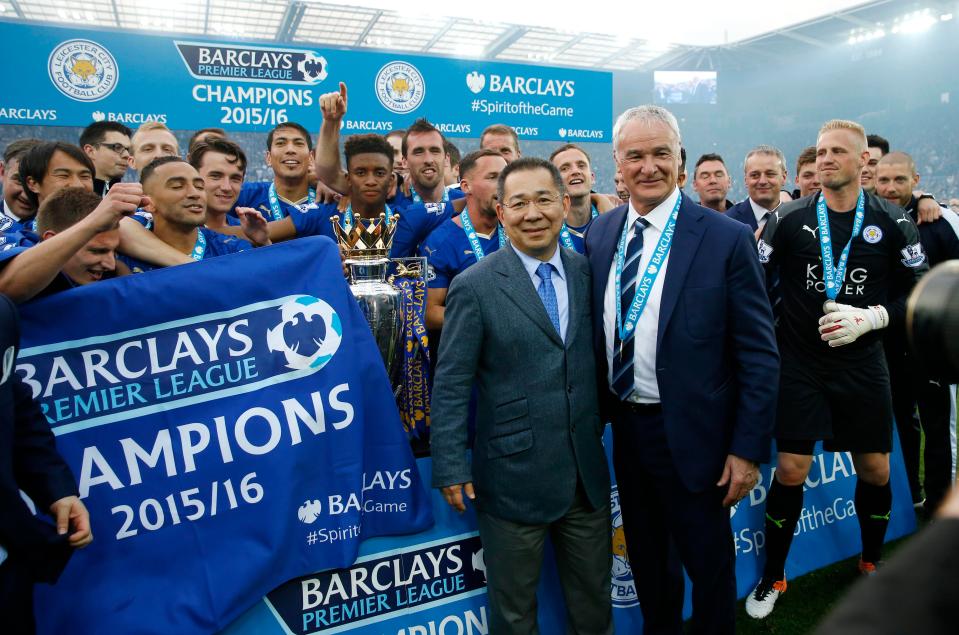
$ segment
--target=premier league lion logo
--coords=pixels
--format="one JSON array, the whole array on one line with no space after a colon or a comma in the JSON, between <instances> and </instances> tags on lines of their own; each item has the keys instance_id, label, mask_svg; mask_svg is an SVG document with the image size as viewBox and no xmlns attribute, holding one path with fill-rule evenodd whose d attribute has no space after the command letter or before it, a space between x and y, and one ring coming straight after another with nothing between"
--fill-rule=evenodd
<instances>
[{"instance_id":1,"label":"premier league lion logo","mask_svg":"<svg viewBox=\"0 0 959 635\"><path fill-rule=\"evenodd\" d=\"M287 367L294 370L310 369L319 370L331 360L342 340L342 327L339 316L329 304L312 296L300 296L287 301L280 308L282 322L267 332L267 346L270 351L284 353ZM307 342L316 349L308 354L303 354L300 349L303 342Z\"/></svg>"},{"instance_id":2,"label":"premier league lion logo","mask_svg":"<svg viewBox=\"0 0 959 635\"><path fill-rule=\"evenodd\" d=\"M116 88L119 78L119 70L116 60L106 48L99 44L89 40L78 39L63 42L51 52L48 62L48 72L51 80L60 92L73 99L88 102L97 101L106 97Z\"/></svg>"}]
</instances>

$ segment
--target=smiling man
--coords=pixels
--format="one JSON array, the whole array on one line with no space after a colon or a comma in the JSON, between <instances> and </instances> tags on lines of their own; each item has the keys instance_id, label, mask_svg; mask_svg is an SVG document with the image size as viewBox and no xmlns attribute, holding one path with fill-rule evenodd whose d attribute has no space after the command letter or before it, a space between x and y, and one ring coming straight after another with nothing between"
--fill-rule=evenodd
<instances>
[{"instance_id":1,"label":"smiling man","mask_svg":"<svg viewBox=\"0 0 959 635\"><path fill-rule=\"evenodd\" d=\"M465 185L474 171L484 180L491 169L499 170L497 215L511 242L452 280L444 336L441 342L434 388L432 430L433 484L455 510L465 511L467 498L474 503L485 556L491 633L523 635L537 632L536 594L547 535L554 546L559 580L567 600L568 632L602 635L613 633L610 587L611 562L609 476L601 440L603 425L598 413L590 324L588 264L582 256L557 244L569 204L559 172L551 163L537 158L520 159L508 164L496 151L473 153L489 165L462 171ZM478 391L475 441L468 456L467 418L474 379Z\"/></svg>"},{"instance_id":2,"label":"smiling man","mask_svg":"<svg viewBox=\"0 0 959 635\"><path fill-rule=\"evenodd\" d=\"M564 180L566 192L570 199L570 209L560 236L560 243L565 247L581 253L585 250L583 236L594 219L600 214L591 197L595 176L591 168L591 159L584 149L574 144L566 144L554 150L549 159L557 168Z\"/></svg>"},{"instance_id":3,"label":"smiling man","mask_svg":"<svg viewBox=\"0 0 959 635\"><path fill-rule=\"evenodd\" d=\"M786 182L787 173L784 155L778 148L761 144L750 151L744 161L744 179L748 194L747 199L735 205L727 211L726 216L747 224L755 233L781 204L780 193Z\"/></svg>"},{"instance_id":4,"label":"smiling man","mask_svg":"<svg viewBox=\"0 0 959 635\"><path fill-rule=\"evenodd\" d=\"M227 227L242 225L239 219L228 214L234 209L243 185L247 161L245 154L239 145L224 138L214 136L202 141L198 141L192 146L189 161L203 179L207 202L207 218L205 224L206 228L221 231Z\"/></svg>"},{"instance_id":5,"label":"smiling man","mask_svg":"<svg viewBox=\"0 0 959 635\"><path fill-rule=\"evenodd\" d=\"M316 189L310 186L310 174L312 167L311 153L313 148L312 139L308 131L298 123L286 122L276 126L267 136L266 163L273 169L274 177L272 181L245 183L236 204L237 208L243 207L255 209L268 221L278 221L288 217L295 212L307 210L316 200Z\"/></svg>"},{"instance_id":6,"label":"smiling man","mask_svg":"<svg viewBox=\"0 0 959 635\"><path fill-rule=\"evenodd\" d=\"M37 207L35 203L26 194L19 172L20 159L34 146L42 142L37 139L18 139L8 144L4 152L3 161L0 165L0 180L3 192L2 211L0 218L0 233L15 232L19 231L32 223Z\"/></svg>"},{"instance_id":7,"label":"smiling man","mask_svg":"<svg viewBox=\"0 0 959 635\"><path fill-rule=\"evenodd\" d=\"M180 157L162 157L153 161L141 171L141 182L144 192L149 198L149 204L144 208L152 214L152 230L155 236L178 252L198 261L241 251L252 247L251 243L233 236L224 235L204 227L207 215L206 194L203 180L194 167ZM266 221L253 210L241 210L241 220L246 223L245 229L256 245L268 245ZM127 256L121 256L121 260L135 273L153 270L158 267Z\"/></svg>"},{"instance_id":8,"label":"smiling man","mask_svg":"<svg viewBox=\"0 0 959 635\"><path fill-rule=\"evenodd\" d=\"M130 166L139 172L157 158L167 156L179 156L179 148L177 139L167 126L162 123L154 121L142 124L131 137L132 153L129 158Z\"/></svg>"},{"instance_id":9,"label":"smiling man","mask_svg":"<svg viewBox=\"0 0 959 635\"><path fill-rule=\"evenodd\" d=\"M722 213L733 207L732 203L728 201L726 197L731 186L731 180L722 157L718 154L710 153L703 155L698 159L694 168L693 188L700 197L699 205Z\"/></svg>"}]
</instances>

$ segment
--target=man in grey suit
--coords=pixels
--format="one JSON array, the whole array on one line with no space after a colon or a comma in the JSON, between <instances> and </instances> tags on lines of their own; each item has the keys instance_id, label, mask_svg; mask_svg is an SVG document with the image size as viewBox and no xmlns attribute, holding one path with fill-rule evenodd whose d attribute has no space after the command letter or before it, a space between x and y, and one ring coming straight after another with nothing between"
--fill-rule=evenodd
<instances>
[{"instance_id":1,"label":"man in grey suit","mask_svg":"<svg viewBox=\"0 0 959 635\"><path fill-rule=\"evenodd\" d=\"M522 158L506 166L499 176L497 214L511 242L455 278L450 287L433 396L432 442L433 480L451 506L463 512L466 497L475 503L486 565L492 634L537 634L536 594L546 535L552 540L567 607L568 632L580 634L613 633L610 590L611 547L609 471L602 444L603 424L599 416L591 329L590 274L586 258L557 244L570 201L555 166L539 158ZM471 466L467 454L467 413L474 380L480 391Z\"/></svg>"}]
</instances>

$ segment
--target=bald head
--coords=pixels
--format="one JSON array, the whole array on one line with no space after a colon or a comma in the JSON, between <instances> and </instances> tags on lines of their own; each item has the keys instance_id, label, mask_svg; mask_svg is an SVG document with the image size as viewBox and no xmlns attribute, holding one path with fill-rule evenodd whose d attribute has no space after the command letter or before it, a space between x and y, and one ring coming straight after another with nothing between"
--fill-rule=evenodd
<instances>
[{"instance_id":1,"label":"bald head","mask_svg":"<svg viewBox=\"0 0 959 635\"><path fill-rule=\"evenodd\" d=\"M904 165L908 167L910 174L916 174L917 172L915 163L912 157L907 153L899 151L896 151L885 154L880 160L879 165L887 164Z\"/></svg>"}]
</instances>

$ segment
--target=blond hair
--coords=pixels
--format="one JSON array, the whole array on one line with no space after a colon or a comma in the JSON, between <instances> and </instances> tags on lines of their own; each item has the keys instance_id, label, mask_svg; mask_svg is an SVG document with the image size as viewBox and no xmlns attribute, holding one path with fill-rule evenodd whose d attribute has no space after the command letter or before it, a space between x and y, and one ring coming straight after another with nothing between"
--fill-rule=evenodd
<instances>
[{"instance_id":1,"label":"blond hair","mask_svg":"<svg viewBox=\"0 0 959 635\"><path fill-rule=\"evenodd\" d=\"M136 147L138 137L143 133L155 130L163 130L168 132L173 136L176 142L176 139L171 130L163 123L156 121L147 122L139 126L131 138L131 143L134 148ZM178 147L178 141L177 143L177 149Z\"/></svg>"},{"instance_id":2,"label":"blond hair","mask_svg":"<svg viewBox=\"0 0 959 635\"><path fill-rule=\"evenodd\" d=\"M859 151L864 153L867 149L867 142L865 130L860 124L850 120L835 119L826 122L820 129L817 139L827 132L837 130L847 130L852 132L860 146Z\"/></svg>"}]
</instances>

